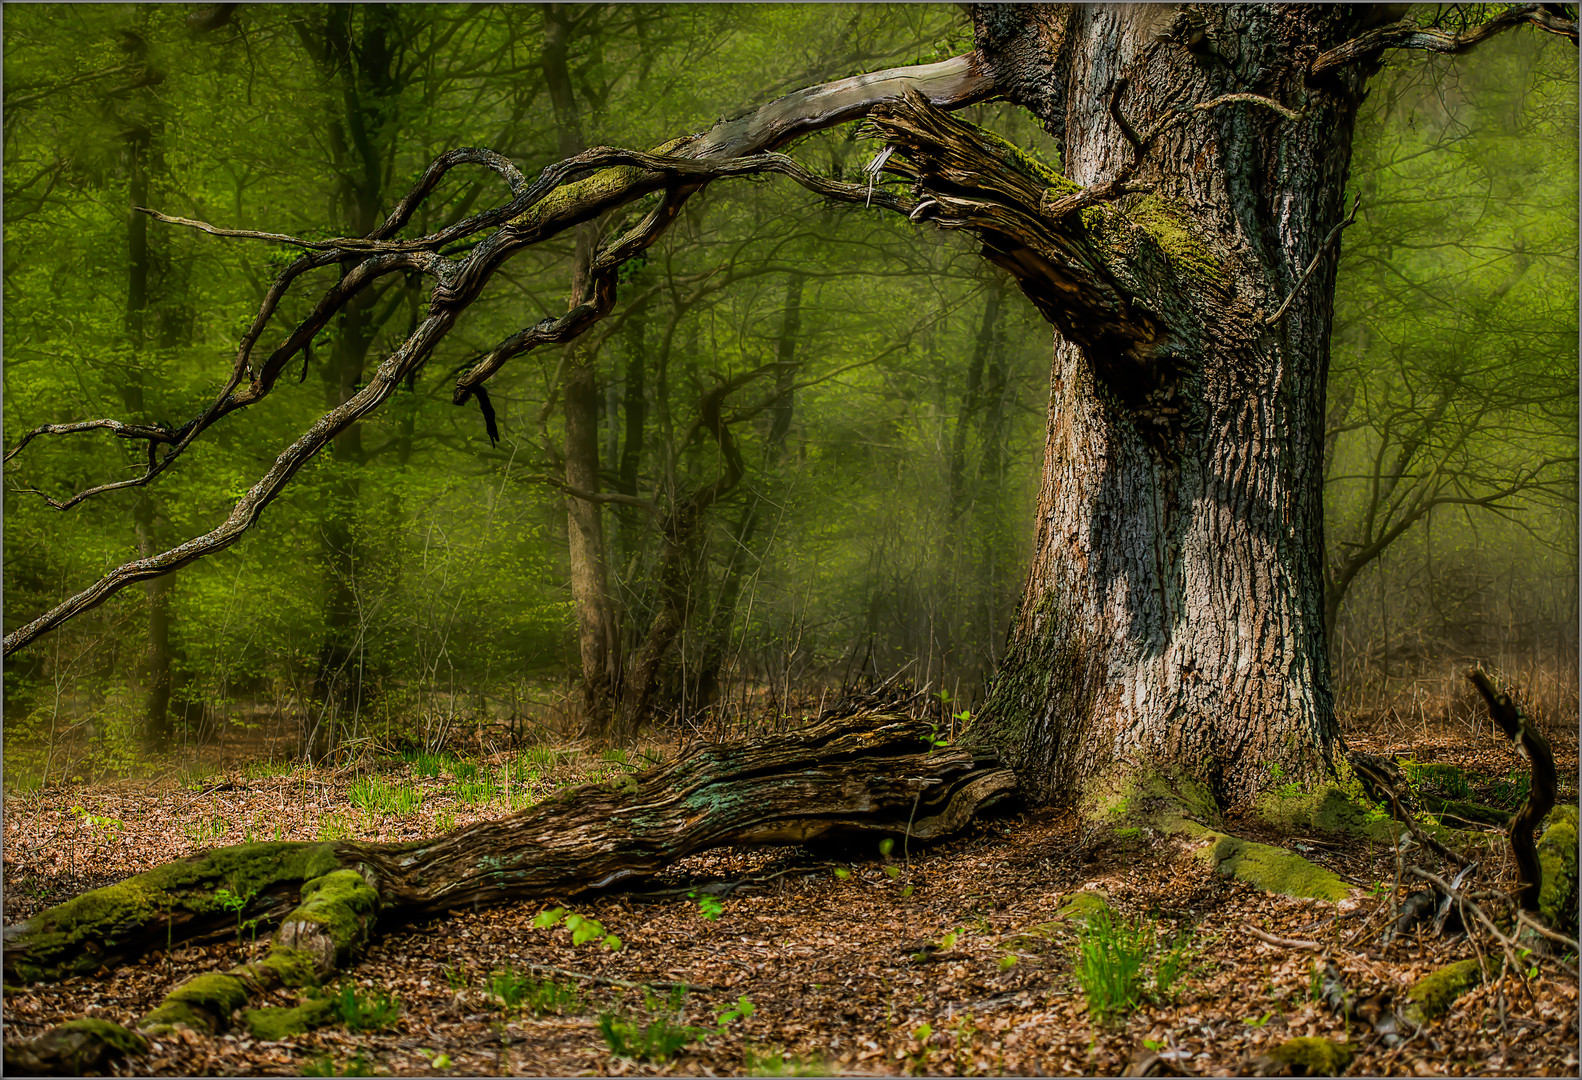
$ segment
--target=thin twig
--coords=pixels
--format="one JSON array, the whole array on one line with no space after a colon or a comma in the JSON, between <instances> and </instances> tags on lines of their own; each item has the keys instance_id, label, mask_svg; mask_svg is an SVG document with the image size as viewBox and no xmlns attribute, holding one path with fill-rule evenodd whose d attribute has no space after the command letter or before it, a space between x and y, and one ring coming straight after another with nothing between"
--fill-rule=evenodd
<instances>
[{"instance_id":1,"label":"thin twig","mask_svg":"<svg viewBox=\"0 0 1582 1080\"><path fill-rule=\"evenodd\" d=\"M1242 929L1251 936L1265 943L1283 948L1316 951L1321 951L1323 947L1320 943L1307 940L1287 938L1267 933L1243 921Z\"/></svg>"},{"instance_id":2,"label":"thin twig","mask_svg":"<svg viewBox=\"0 0 1582 1080\"><path fill-rule=\"evenodd\" d=\"M1264 320L1265 325L1274 325L1284 314L1316 269L1319 263L1329 248L1336 240L1344 228L1354 223L1360 203L1360 192L1354 198L1353 206L1348 216L1334 227L1324 241L1292 291L1276 312Z\"/></svg>"}]
</instances>

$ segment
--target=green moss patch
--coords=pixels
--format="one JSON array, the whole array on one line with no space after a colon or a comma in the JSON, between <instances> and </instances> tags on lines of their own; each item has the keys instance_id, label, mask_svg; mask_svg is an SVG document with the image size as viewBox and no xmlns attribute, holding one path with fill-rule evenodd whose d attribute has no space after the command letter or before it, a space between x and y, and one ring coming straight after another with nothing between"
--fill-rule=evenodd
<instances>
[{"instance_id":1,"label":"green moss patch","mask_svg":"<svg viewBox=\"0 0 1582 1080\"><path fill-rule=\"evenodd\" d=\"M1220 260L1210 249L1199 234L1198 228L1182 214L1154 195L1144 195L1126 210L1126 215L1133 225L1147 235L1174 266L1202 280L1216 284L1225 284L1227 277Z\"/></svg>"},{"instance_id":2,"label":"green moss patch","mask_svg":"<svg viewBox=\"0 0 1582 1080\"><path fill-rule=\"evenodd\" d=\"M295 1007L267 1007L244 1010L243 1022L253 1038L265 1041L279 1041L303 1034L334 1019L334 1004L326 998L310 998Z\"/></svg>"},{"instance_id":3,"label":"green moss patch","mask_svg":"<svg viewBox=\"0 0 1582 1080\"><path fill-rule=\"evenodd\" d=\"M1173 772L1139 772L1124 776L1120 781L1097 782L1092 789L1098 793L1088 818L1094 823L1137 836L1140 830L1150 829L1169 834L1179 831L1183 822L1195 822L1209 827L1220 822L1219 810L1207 785L1185 773Z\"/></svg>"},{"instance_id":4,"label":"green moss patch","mask_svg":"<svg viewBox=\"0 0 1582 1080\"><path fill-rule=\"evenodd\" d=\"M169 863L105 888L93 890L7 930L7 972L25 983L89 973L105 963L121 958L123 948L132 954L163 935L146 933L146 928L180 914L231 917L231 913L216 897L217 889L228 889L236 895L251 897L322 875L336 868L338 861L332 845L289 842L269 842L224 848Z\"/></svg>"},{"instance_id":5,"label":"green moss patch","mask_svg":"<svg viewBox=\"0 0 1582 1080\"><path fill-rule=\"evenodd\" d=\"M7 1045L5 1056L6 1071L18 1075L35 1074L78 1075L104 1071L113 1060L148 1051L147 1041L140 1035L113 1022L94 1018L83 1018L66 1022L45 1032L31 1042Z\"/></svg>"},{"instance_id":6,"label":"green moss patch","mask_svg":"<svg viewBox=\"0 0 1582 1080\"><path fill-rule=\"evenodd\" d=\"M319 977L344 963L356 948L366 940L370 925L380 903L378 895L356 870L339 869L307 882L302 889L303 903L284 919L277 937L280 946L311 957Z\"/></svg>"},{"instance_id":7,"label":"green moss patch","mask_svg":"<svg viewBox=\"0 0 1582 1080\"><path fill-rule=\"evenodd\" d=\"M1314 831L1331 834L1368 837L1382 841L1391 839L1395 828L1399 827L1374 807L1365 806L1352 799L1344 789L1332 784L1325 784L1312 791L1269 791L1260 796L1254 805L1254 812L1259 819L1286 832Z\"/></svg>"},{"instance_id":8,"label":"green moss patch","mask_svg":"<svg viewBox=\"0 0 1582 1080\"><path fill-rule=\"evenodd\" d=\"M1577 862L1578 840L1578 808L1574 805L1557 806L1552 812L1549 824L1538 841L1537 849L1542 875L1539 899L1539 915L1548 925L1564 930L1574 931L1578 923L1578 869Z\"/></svg>"},{"instance_id":9,"label":"green moss patch","mask_svg":"<svg viewBox=\"0 0 1582 1080\"><path fill-rule=\"evenodd\" d=\"M1440 969L1418 980L1407 991L1407 1006L1402 1010L1407 1019L1419 1025L1445 1014L1456 998L1481 982L1482 976L1479 961L1474 958L1457 962Z\"/></svg>"},{"instance_id":10,"label":"green moss patch","mask_svg":"<svg viewBox=\"0 0 1582 1080\"><path fill-rule=\"evenodd\" d=\"M1199 838L1206 841L1197 854L1217 872L1268 891L1299 898L1314 898L1333 902L1348 897L1352 887L1332 872L1288 850L1206 830L1198 830Z\"/></svg>"},{"instance_id":11,"label":"green moss patch","mask_svg":"<svg viewBox=\"0 0 1582 1080\"><path fill-rule=\"evenodd\" d=\"M1339 1076L1351 1062L1355 1052L1350 1044L1319 1037L1304 1037L1287 1040L1264 1054L1260 1063L1266 1066L1258 1071L1264 1075L1321 1076Z\"/></svg>"},{"instance_id":12,"label":"green moss patch","mask_svg":"<svg viewBox=\"0 0 1582 1080\"><path fill-rule=\"evenodd\" d=\"M191 978L167 995L163 1003L139 1022L139 1029L148 1033L158 1033L181 1027L212 1034L228 1026L232 1013L246 1005L249 995L245 983L235 975L223 973L206 973Z\"/></svg>"}]
</instances>

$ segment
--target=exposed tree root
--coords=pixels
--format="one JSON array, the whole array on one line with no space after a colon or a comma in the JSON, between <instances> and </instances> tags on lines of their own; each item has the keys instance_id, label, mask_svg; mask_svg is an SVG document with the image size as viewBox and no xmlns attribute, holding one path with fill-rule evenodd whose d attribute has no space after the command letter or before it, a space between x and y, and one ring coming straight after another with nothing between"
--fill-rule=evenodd
<instances>
[{"instance_id":1,"label":"exposed tree root","mask_svg":"<svg viewBox=\"0 0 1582 1080\"><path fill-rule=\"evenodd\" d=\"M559 897L636 882L688 854L728 844L794 843L838 835L877 834L928 842L960 830L979 811L1013 794L1016 784L1010 771L964 750L928 750L928 724L893 712L829 718L799 732L746 744L701 747L665 766L572 791L507 817L416 843L261 844L224 849L172 863L75 899L6 930L6 978L22 982L58 979L129 959L156 946L222 937L245 919L281 920L270 953L261 961L189 979L137 1025L142 1031L221 1030L258 994L278 987L314 985L347 961L378 921L387 922L514 900ZM115 1025L88 1027L56 1028L25 1045L6 1047L7 1062L37 1072L82 1072L133 1046L138 1037Z\"/></svg>"}]
</instances>

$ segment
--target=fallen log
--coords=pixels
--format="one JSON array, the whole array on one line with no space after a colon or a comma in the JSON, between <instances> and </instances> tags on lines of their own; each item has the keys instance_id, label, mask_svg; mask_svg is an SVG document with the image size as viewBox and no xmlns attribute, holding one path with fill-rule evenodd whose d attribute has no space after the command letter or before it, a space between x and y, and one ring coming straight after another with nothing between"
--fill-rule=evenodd
<instances>
[{"instance_id":1,"label":"fallen log","mask_svg":"<svg viewBox=\"0 0 1582 1080\"><path fill-rule=\"evenodd\" d=\"M930 749L928 723L893 712L828 718L802 730L754 742L700 747L667 765L564 792L533 807L433 839L395 844L351 841L241 845L182 859L74 899L5 930L4 972L10 984L54 980L124 962L157 947L222 938L247 919L268 927L299 906L303 884L340 869L355 869L377 896L380 923L423 917L451 910L610 889L649 876L687 854L725 845L787 844L843 835L871 834L925 842L959 831L976 813L1013 793L1015 777L995 761L960 749Z\"/></svg>"}]
</instances>

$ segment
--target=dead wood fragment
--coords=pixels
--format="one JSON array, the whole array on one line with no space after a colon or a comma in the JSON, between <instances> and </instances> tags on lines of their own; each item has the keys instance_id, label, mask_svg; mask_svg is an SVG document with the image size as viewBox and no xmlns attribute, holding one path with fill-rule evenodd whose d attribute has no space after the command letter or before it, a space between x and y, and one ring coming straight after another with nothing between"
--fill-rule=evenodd
<instances>
[{"instance_id":1,"label":"dead wood fragment","mask_svg":"<svg viewBox=\"0 0 1582 1080\"><path fill-rule=\"evenodd\" d=\"M1196 1075L1184 1069L1172 1059L1167 1058L1160 1053L1143 1050L1132 1059L1127 1066L1119 1075L1125 1077L1182 1077Z\"/></svg>"},{"instance_id":2,"label":"dead wood fragment","mask_svg":"<svg viewBox=\"0 0 1582 1080\"><path fill-rule=\"evenodd\" d=\"M1263 931L1247 923L1243 922L1242 929L1251 936L1263 942L1279 947L1290 949L1319 951L1322 947L1319 942L1281 937Z\"/></svg>"},{"instance_id":3,"label":"dead wood fragment","mask_svg":"<svg viewBox=\"0 0 1582 1080\"><path fill-rule=\"evenodd\" d=\"M1557 793L1557 776L1551 746L1534 723L1508 693L1497 689L1488 675L1480 668L1472 668L1465 674L1485 700L1492 719L1517 746L1518 751L1529 760L1531 771L1528 799L1509 824L1508 834L1520 877L1520 901L1522 909L1530 914L1538 912L1542 874L1534 836L1535 829L1554 806Z\"/></svg>"},{"instance_id":4,"label":"dead wood fragment","mask_svg":"<svg viewBox=\"0 0 1582 1080\"><path fill-rule=\"evenodd\" d=\"M1387 771L1377 765L1380 759L1373 755L1355 753L1348 755L1348 761L1359 775L1364 776L1390 803L1392 816L1403 823L1417 842L1460 867L1468 866L1470 860L1446 846L1428 834L1417 821L1405 798L1397 788L1402 778L1398 769Z\"/></svg>"}]
</instances>

